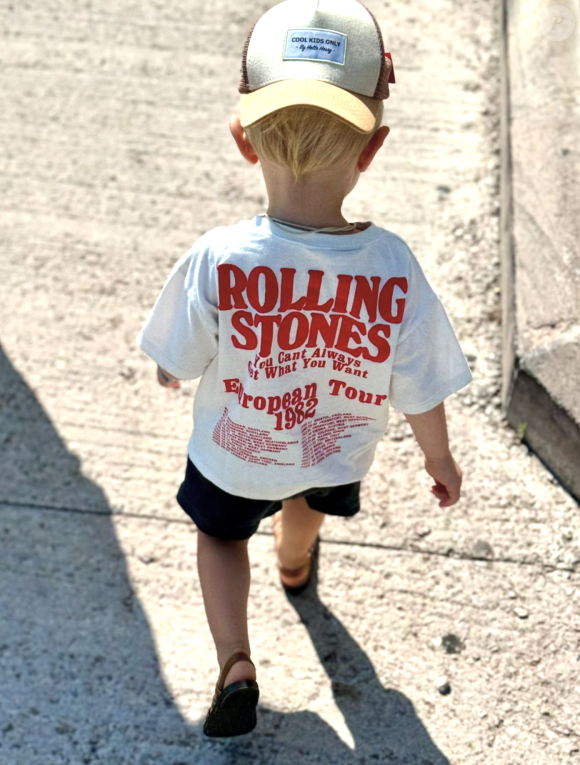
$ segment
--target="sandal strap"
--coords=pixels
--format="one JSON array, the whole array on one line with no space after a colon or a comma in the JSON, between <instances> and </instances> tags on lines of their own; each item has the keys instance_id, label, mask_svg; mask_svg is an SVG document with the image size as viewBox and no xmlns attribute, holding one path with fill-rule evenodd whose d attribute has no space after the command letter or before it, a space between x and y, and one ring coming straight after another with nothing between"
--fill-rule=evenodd
<instances>
[{"instance_id":1,"label":"sandal strap","mask_svg":"<svg viewBox=\"0 0 580 765\"><path fill-rule=\"evenodd\" d=\"M308 562L300 567L299 568L290 570L282 566L278 560L277 566L281 574L286 577L293 578L300 577L304 575L309 569L311 564Z\"/></svg>"},{"instance_id":2,"label":"sandal strap","mask_svg":"<svg viewBox=\"0 0 580 765\"><path fill-rule=\"evenodd\" d=\"M306 560L300 567L293 569L285 568L277 558L277 565L283 585L291 587L301 583L304 579L309 577L313 563L312 559L320 540L318 534L316 538L312 543L306 553ZM277 546L281 533L282 519L282 511L277 511L272 517L275 545Z\"/></svg>"},{"instance_id":3,"label":"sandal strap","mask_svg":"<svg viewBox=\"0 0 580 765\"><path fill-rule=\"evenodd\" d=\"M216 690L218 693L222 691L226 677L233 665L241 661L246 661L255 666L249 654L243 650L235 653L227 660L222 669L216 686Z\"/></svg>"},{"instance_id":4,"label":"sandal strap","mask_svg":"<svg viewBox=\"0 0 580 765\"><path fill-rule=\"evenodd\" d=\"M319 537L317 536L313 543L309 547L306 554L306 561L298 567L294 569L289 569L283 566L277 558L277 567L285 576L294 577L304 574L312 565L312 558L319 542Z\"/></svg>"},{"instance_id":5,"label":"sandal strap","mask_svg":"<svg viewBox=\"0 0 580 765\"><path fill-rule=\"evenodd\" d=\"M280 572L284 575L290 577L297 577L302 575L311 567L312 563L312 558L315 548L316 544L314 542L307 552L307 559L305 563L298 567L294 569L289 569L285 567L277 559L277 566Z\"/></svg>"}]
</instances>

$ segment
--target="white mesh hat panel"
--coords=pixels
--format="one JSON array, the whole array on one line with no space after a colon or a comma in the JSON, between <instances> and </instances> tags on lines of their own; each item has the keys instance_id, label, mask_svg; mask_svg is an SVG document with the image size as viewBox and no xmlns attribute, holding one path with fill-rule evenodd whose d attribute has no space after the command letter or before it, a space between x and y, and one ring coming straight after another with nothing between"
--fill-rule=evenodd
<instances>
[{"instance_id":1,"label":"white mesh hat panel","mask_svg":"<svg viewBox=\"0 0 580 765\"><path fill-rule=\"evenodd\" d=\"M254 91L271 83L288 79L314 79L328 82L352 92L371 97L375 94L383 63L383 51L378 31L372 16L362 4L354 0L286 0L268 11L255 25L248 45L246 61L249 90ZM310 61L310 55L318 59Z\"/></svg>"}]
</instances>

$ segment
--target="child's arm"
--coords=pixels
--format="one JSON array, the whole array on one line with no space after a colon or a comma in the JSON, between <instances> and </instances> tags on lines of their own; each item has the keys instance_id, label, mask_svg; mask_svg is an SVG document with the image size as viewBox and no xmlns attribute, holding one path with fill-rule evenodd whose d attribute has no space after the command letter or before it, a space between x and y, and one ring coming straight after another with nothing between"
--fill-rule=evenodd
<instances>
[{"instance_id":1,"label":"child's arm","mask_svg":"<svg viewBox=\"0 0 580 765\"><path fill-rule=\"evenodd\" d=\"M162 387L175 388L180 388L180 384L179 380L161 367L162 366L157 365L157 378L159 383Z\"/></svg>"},{"instance_id":2,"label":"child's arm","mask_svg":"<svg viewBox=\"0 0 580 765\"><path fill-rule=\"evenodd\" d=\"M449 447L444 401L429 411L418 414L404 414L425 456L425 470L435 479L436 483L430 490L440 500L439 507L449 507L457 503L460 497L460 491L462 479L462 472L452 456Z\"/></svg>"},{"instance_id":3,"label":"child's arm","mask_svg":"<svg viewBox=\"0 0 580 765\"><path fill-rule=\"evenodd\" d=\"M211 249L202 245L205 238L201 237L175 264L145 321L136 339L138 345L157 365L156 375L159 384L164 388L180 389L182 380L193 380L201 377L218 352L218 328L217 287L214 264L211 260Z\"/></svg>"}]
</instances>

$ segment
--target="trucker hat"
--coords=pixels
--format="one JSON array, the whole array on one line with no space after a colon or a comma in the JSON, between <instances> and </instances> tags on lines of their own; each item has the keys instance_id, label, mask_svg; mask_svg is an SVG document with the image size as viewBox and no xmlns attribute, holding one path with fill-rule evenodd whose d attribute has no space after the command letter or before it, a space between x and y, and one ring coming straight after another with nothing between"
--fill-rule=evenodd
<instances>
[{"instance_id":1,"label":"trucker hat","mask_svg":"<svg viewBox=\"0 0 580 765\"><path fill-rule=\"evenodd\" d=\"M363 133L370 133L374 129L379 102L389 97L389 83L395 83L391 54L385 52L381 31L372 13L357 0L286 0L267 11L252 28L244 46L239 90L241 101L241 125L245 128L280 108L295 105L311 105L332 112Z\"/></svg>"}]
</instances>

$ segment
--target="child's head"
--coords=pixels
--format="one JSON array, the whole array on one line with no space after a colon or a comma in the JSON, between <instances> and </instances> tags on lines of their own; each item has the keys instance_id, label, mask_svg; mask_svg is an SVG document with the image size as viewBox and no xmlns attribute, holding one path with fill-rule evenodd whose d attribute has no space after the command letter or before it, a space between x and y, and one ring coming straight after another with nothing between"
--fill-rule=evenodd
<instances>
[{"instance_id":1,"label":"child's head","mask_svg":"<svg viewBox=\"0 0 580 765\"><path fill-rule=\"evenodd\" d=\"M385 54L380 30L372 14L357 0L286 0L264 14L250 32L243 52L240 109L237 140L242 127L258 159L288 170L296 180L323 169L353 166L380 126L383 114L383 100L389 96L389 82L394 82L390 54ZM382 128L382 142L388 129Z\"/></svg>"}]
</instances>

